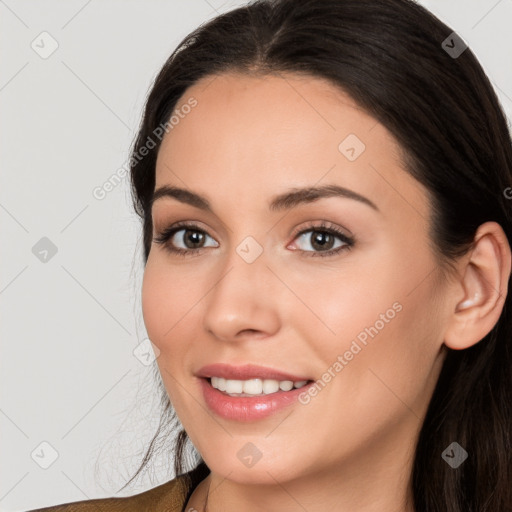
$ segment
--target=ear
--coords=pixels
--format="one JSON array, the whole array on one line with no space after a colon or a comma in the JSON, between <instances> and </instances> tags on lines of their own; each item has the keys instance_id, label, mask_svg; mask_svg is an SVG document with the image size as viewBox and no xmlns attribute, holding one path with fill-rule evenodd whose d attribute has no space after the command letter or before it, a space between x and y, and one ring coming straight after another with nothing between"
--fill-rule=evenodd
<instances>
[{"instance_id":1,"label":"ear","mask_svg":"<svg viewBox=\"0 0 512 512\"><path fill-rule=\"evenodd\" d=\"M503 309L508 289L508 284L511 271L511 249L504 231L498 223L492 221L480 225L474 237L474 246L470 253L469 257L465 258L461 270L461 277L457 282L462 289L453 302L453 312L449 318L444 338L444 344L451 349L459 350L467 348L479 342L489 333L498 321Z\"/></svg>"}]
</instances>

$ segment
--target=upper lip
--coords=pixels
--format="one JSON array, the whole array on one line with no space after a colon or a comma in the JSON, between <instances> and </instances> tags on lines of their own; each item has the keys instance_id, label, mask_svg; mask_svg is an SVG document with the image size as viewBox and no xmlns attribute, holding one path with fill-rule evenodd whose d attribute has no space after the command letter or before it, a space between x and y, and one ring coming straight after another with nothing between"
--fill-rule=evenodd
<instances>
[{"instance_id":1,"label":"upper lip","mask_svg":"<svg viewBox=\"0 0 512 512\"><path fill-rule=\"evenodd\" d=\"M221 363L216 363L204 366L199 369L196 375L203 378L218 377L233 380L266 379L271 379L281 381L291 381L295 382L312 380L304 375L300 376L267 367L251 364L237 366Z\"/></svg>"}]
</instances>

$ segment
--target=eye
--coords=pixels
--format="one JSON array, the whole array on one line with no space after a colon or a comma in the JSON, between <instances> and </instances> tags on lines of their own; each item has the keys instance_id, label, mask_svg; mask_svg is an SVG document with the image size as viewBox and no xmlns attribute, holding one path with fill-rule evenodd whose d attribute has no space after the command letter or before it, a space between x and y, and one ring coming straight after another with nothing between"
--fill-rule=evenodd
<instances>
[{"instance_id":1,"label":"eye","mask_svg":"<svg viewBox=\"0 0 512 512\"><path fill-rule=\"evenodd\" d=\"M355 242L353 238L345 234L336 227L327 223L323 222L319 225L311 225L306 229L301 230L294 238L299 240L304 244L300 251L308 253L307 256L319 257L332 256L342 251L351 249ZM336 246L336 238L340 242ZM308 245L312 250L307 249Z\"/></svg>"},{"instance_id":2,"label":"eye","mask_svg":"<svg viewBox=\"0 0 512 512\"><path fill-rule=\"evenodd\" d=\"M161 244L170 252L185 256L200 252L199 250L207 246L202 245L207 237L211 238L206 232L194 224L184 223L178 223L173 226L164 230L159 236L153 239L154 242ZM183 243L182 247L176 246L176 241ZM183 232L182 234L178 235L179 232ZM213 245L214 247L218 247L218 245Z\"/></svg>"},{"instance_id":3,"label":"eye","mask_svg":"<svg viewBox=\"0 0 512 512\"><path fill-rule=\"evenodd\" d=\"M300 252L307 256L320 257L332 256L342 251L351 249L355 242L353 238L345 234L335 226L321 221L320 225L311 225L295 234L294 240L299 239L307 248L308 244L314 250L300 249ZM171 253L183 256L190 256L197 255L202 252L202 249L208 246L204 244L207 238L213 240L205 231L195 224L184 222L180 222L164 230L152 240L156 243L161 244ZM209 247L219 247L215 243ZM177 246L177 243L182 243L181 247ZM336 238L339 242L336 247ZM315 236L311 235L315 232Z\"/></svg>"}]
</instances>

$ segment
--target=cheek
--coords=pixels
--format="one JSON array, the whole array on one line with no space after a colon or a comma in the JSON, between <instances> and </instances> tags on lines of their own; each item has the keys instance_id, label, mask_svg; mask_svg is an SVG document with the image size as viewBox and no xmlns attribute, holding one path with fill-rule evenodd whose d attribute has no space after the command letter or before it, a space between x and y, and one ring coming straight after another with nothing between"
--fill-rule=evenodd
<instances>
[{"instance_id":1,"label":"cheek","mask_svg":"<svg viewBox=\"0 0 512 512\"><path fill-rule=\"evenodd\" d=\"M168 309L169 294L164 291L168 288L166 280L161 279L155 265L148 259L144 273L143 278L141 296L142 304L142 312L145 326L149 337L154 344L162 351L161 342L163 332L163 319L169 317L165 314Z\"/></svg>"},{"instance_id":2,"label":"cheek","mask_svg":"<svg viewBox=\"0 0 512 512\"><path fill-rule=\"evenodd\" d=\"M189 317L193 312L193 308L200 298L199 291L188 285L189 281L177 272L170 271L169 267L165 268L165 264L149 258L144 272L141 295L143 319L149 338L163 352L168 351L174 344L174 340L183 339L183 331L190 323Z\"/></svg>"},{"instance_id":3,"label":"cheek","mask_svg":"<svg viewBox=\"0 0 512 512\"><path fill-rule=\"evenodd\" d=\"M378 300L367 300L363 307L366 313L345 317L350 328L342 342L345 351L338 350L347 361L338 384L352 396L360 398L356 402L369 406L384 419L392 411L402 411L407 415L412 411L420 414L431 391L431 383L441 342L441 321L436 305L433 288L430 283L425 283L411 292L407 279L402 278L402 282L394 283L395 288L386 294L382 290ZM394 284L387 281L389 288Z\"/></svg>"},{"instance_id":4,"label":"cheek","mask_svg":"<svg viewBox=\"0 0 512 512\"><path fill-rule=\"evenodd\" d=\"M316 315L323 323L322 330L332 339L338 338L345 339L353 337L376 322L396 302L403 298L403 290L412 270L411 265L414 258L401 252L394 243L390 242L382 235L360 247L337 262L325 272L322 270L307 272L299 277L294 277L294 285L297 286L298 293ZM313 315L308 315L313 319Z\"/></svg>"},{"instance_id":5,"label":"cheek","mask_svg":"<svg viewBox=\"0 0 512 512\"><path fill-rule=\"evenodd\" d=\"M349 386L356 390L360 378L371 368L382 369L384 378L401 386L416 378L416 383L427 377L439 346L440 318L436 303L432 276L425 278L434 265L426 248L420 255L417 250L401 250L399 245L390 245L389 251L372 256L369 261L361 262L329 279L322 280L322 286L313 287L311 282L305 283L301 293L307 293L308 303L318 318L309 315L306 327L309 339L322 341L314 344L314 350L327 369L336 361L339 355L344 356L351 375Z\"/></svg>"},{"instance_id":6,"label":"cheek","mask_svg":"<svg viewBox=\"0 0 512 512\"><path fill-rule=\"evenodd\" d=\"M152 342L161 352L156 360L165 388L174 408L180 411L187 408L187 401L183 399L179 382L183 382L183 373L187 371L182 362L187 359L190 336L185 330L190 327L189 315L193 312L193 306L197 301L196 296L192 297L190 289L184 286L183 279L155 258L149 258L144 271L141 294L143 319L148 336Z\"/></svg>"},{"instance_id":7,"label":"cheek","mask_svg":"<svg viewBox=\"0 0 512 512\"><path fill-rule=\"evenodd\" d=\"M386 275L383 268L380 279L373 273L367 271L367 268L377 268L374 262L372 266L359 264L319 279L318 274L309 281L304 278L297 282L295 289L300 297L305 297L309 311L305 311L302 305L295 303L295 313L292 309L289 314L294 316L296 322L303 325L307 332L306 339L317 340L313 347L320 354L334 358L349 348L351 341L357 338L364 342L365 338L369 338L367 331L377 323L379 331L388 324L383 324L380 315L384 315L386 320L391 321L396 317L399 306L396 304L399 297L397 281L381 277Z\"/></svg>"}]
</instances>

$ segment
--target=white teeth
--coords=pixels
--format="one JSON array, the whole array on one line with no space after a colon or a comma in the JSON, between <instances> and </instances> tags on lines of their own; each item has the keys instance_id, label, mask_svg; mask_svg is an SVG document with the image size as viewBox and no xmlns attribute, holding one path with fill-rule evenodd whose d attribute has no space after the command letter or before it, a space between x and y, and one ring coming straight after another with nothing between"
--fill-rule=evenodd
<instances>
[{"instance_id":1,"label":"white teeth","mask_svg":"<svg viewBox=\"0 0 512 512\"><path fill-rule=\"evenodd\" d=\"M211 386L230 395L251 395L251 396L274 393L280 390L285 391L289 391L295 388L300 388L307 384L307 380L294 382L292 381L279 381L272 379L260 379L238 380L226 379L219 377L211 377Z\"/></svg>"},{"instance_id":2,"label":"white teeth","mask_svg":"<svg viewBox=\"0 0 512 512\"><path fill-rule=\"evenodd\" d=\"M212 384L212 386L219 390L224 391L226 390L226 379L219 377L213 377L211 378Z\"/></svg>"},{"instance_id":3,"label":"white teeth","mask_svg":"<svg viewBox=\"0 0 512 512\"><path fill-rule=\"evenodd\" d=\"M242 393L243 391L243 381L239 380L234 380L226 379L226 393L231 394L238 393Z\"/></svg>"},{"instance_id":4,"label":"white teeth","mask_svg":"<svg viewBox=\"0 0 512 512\"><path fill-rule=\"evenodd\" d=\"M289 391L293 388L293 384L294 385L292 381L281 381L279 384L280 389L284 391Z\"/></svg>"},{"instance_id":5,"label":"white teeth","mask_svg":"<svg viewBox=\"0 0 512 512\"><path fill-rule=\"evenodd\" d=\"M217 383L217 387L219 390L224 391L226 390L226 379L219 377Z\"/></svg>"},{"instance_id":6,"label":"white teeth","mask_svg":"<svg viewBox=\"0 0 512 512\"><path fill-rule=\"evenodd\" d=\"M268 394L276 392L280 389L279 385L279 381L275 380L264 379L263 383L263 387L262 385L264 395L265 394Z\"/></svg>"},{"instance_id":7,"label":"white teeth","mask_svg":"<svg viewBox=\"0 0 512 512\"><path fill-rule=\"evenodd\" d=\"M261 394L262 392L263 387L262 380L260 379L251 379L249 380L243 381L243 392L247 394L253 394L251 395Z\"/></svg>"}]
</instances>

